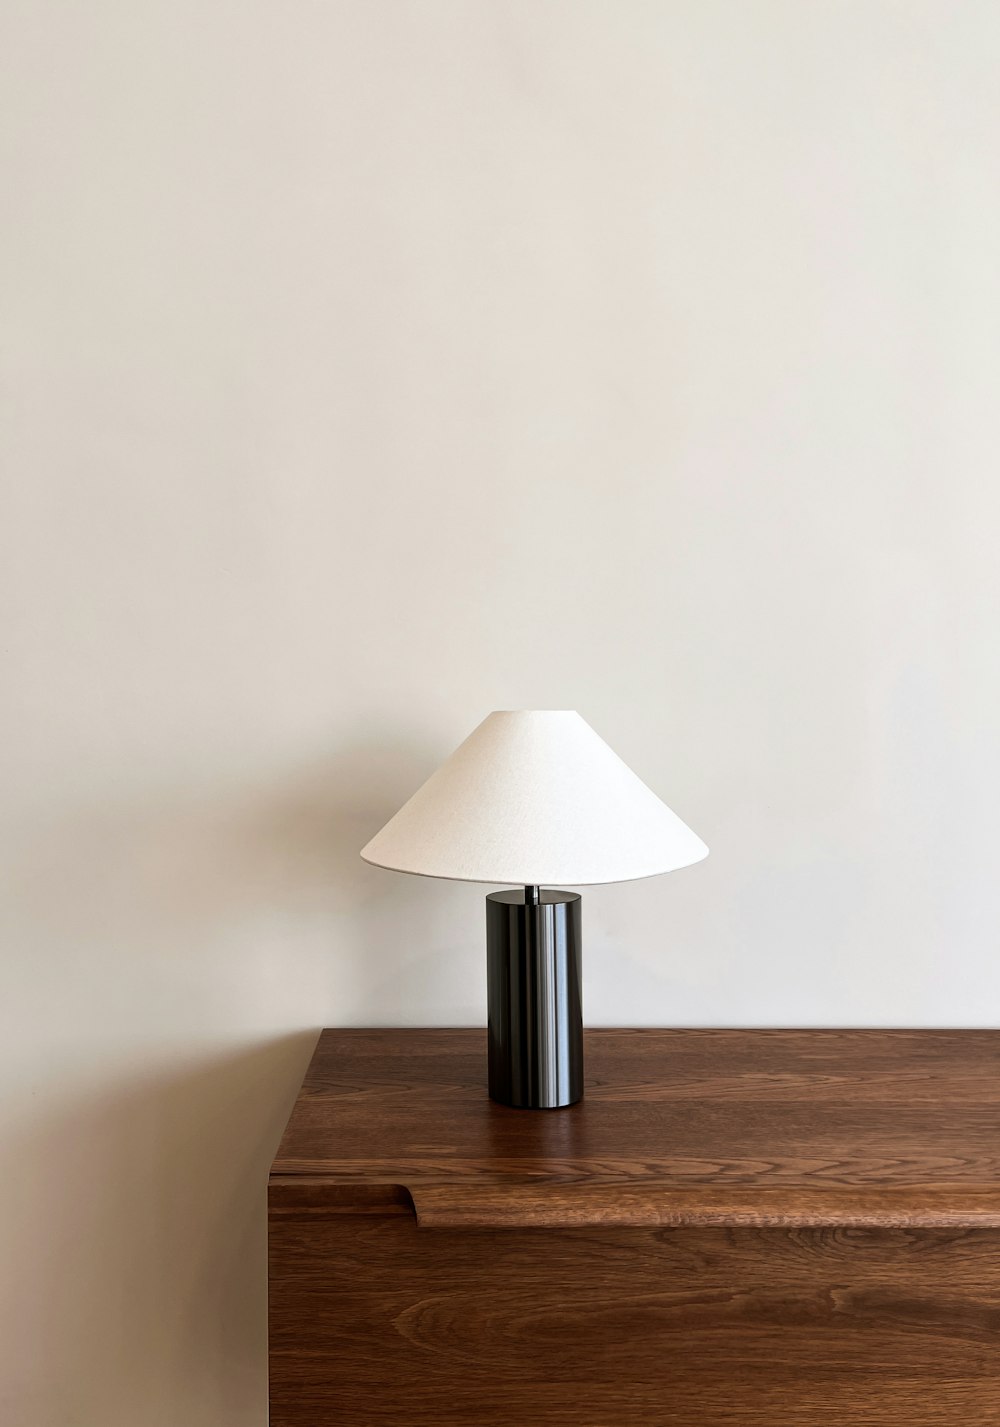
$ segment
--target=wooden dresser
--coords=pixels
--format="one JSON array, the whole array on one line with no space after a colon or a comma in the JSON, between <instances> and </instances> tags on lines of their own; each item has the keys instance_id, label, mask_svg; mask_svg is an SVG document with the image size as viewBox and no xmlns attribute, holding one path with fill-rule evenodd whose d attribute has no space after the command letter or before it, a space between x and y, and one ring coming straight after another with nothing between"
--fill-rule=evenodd
<instances>
[{"instance_id":1,"label":"wooden dresser","mask_svg":"<svg viewBox=\"0 0 1000 1427\"><path fill-rule=\"evenodd\" d=\"M586 1098L566 1111L519 1111L493 1104L485 1095L486 1041L483 1030L327 1030L322 1035L273 1166L269 1186L271 1427L753 1427L1000 1427L1000 1031L838 1031L592 1030L586 1033Z\"/></svg>"}]
</instances>

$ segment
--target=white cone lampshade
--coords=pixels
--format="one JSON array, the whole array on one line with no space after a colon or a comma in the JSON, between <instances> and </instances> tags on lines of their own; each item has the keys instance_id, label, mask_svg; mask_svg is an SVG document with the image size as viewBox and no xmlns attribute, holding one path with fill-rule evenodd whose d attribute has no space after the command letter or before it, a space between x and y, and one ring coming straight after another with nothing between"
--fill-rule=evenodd
<instances>
[{"instance_id":1,"label":"white cone lampshade","mask_svg":"<svg viewBox=\"0 0 1000 1427\"><path fill-rule=\"evenodd\" d=\"M364 848L360 856L370 863L403 872L448 879L528 886L576 886L638 879L685 867L706 857L708 848L627 766L575 711L515 711L491 713Z\"/></svg>"}]
</instances>

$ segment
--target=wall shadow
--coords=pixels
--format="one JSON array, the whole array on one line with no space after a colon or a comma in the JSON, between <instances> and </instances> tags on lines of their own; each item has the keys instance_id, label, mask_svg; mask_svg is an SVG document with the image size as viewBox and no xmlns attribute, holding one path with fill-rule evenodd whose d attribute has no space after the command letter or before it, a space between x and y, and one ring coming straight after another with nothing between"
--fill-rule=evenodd
<instances>
[{"instance_id":1,"label":"wall shadow","mask_svg":"<svg viewBox=\"0 0 1000 1427\"><path fill-rule=\"evenodd\" d=\"M190 1055L146 1065L116 1080L81 1065L77 1078L91 1083L83 1095L66 1074L38 1092L43 1105L5 1138L4 1151L25 1200L4 1276L24 1285L6 1339L19 1342L18 1371L5 1384L10 1427L216 1427L266 1423L266 1184L268 1169L317 1034L311 1030L219 1054Z\"/></svg>"},{"instance_id":2,"label":"wall shadow","mask_svg":"<svg viewBox=\"0 0 1000 1427\"><path fill-rule=\"evenodd\" d=\"M321 1025L392 1022L379 1008L401 958L397 926L435 917L423 879L392 877L361 862L358 850L437 764L440 755L374 735L270 784L146 789L93 806L61 809L23 829L10 863L13 988L3 1007L16 1034L5 1037L1 1257L4 1263L2 1325L8 1360L16 1365L0 1386L0 1419L14 1427L257 1427L266 1423L266 1181L268 1169ZM422 1017L419 971L404 980L416 1019Z\"/></svg>"}]
</instances>

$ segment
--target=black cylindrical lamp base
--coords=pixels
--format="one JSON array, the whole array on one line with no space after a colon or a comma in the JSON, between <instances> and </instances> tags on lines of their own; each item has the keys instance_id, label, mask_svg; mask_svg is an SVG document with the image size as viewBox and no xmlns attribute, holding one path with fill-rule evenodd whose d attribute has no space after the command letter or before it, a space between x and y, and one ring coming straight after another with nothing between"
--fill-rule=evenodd
<instances>
[{"instance_id":1,"label":"black cylindrical lamp base","mask_svg":"<svg viewBox=\"0 0 1000 1427\"><path fill-rule=\"evenodd\" d=\"M489 1094L495 1101L518 1108L559 1108L573 1104L583 1096L583 1048L581 954L581 895L545 889L537 891L537 900L529 900L535 889L494 892L486 897L487 927L489 1062Z\"/></svg>"}]
</instances>

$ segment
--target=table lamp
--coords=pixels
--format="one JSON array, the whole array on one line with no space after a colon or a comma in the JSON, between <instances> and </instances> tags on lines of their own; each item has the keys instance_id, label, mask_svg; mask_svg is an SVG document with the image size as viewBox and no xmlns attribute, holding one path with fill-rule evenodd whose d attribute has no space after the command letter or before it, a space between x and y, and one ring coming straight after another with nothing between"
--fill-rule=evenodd
<instances>
[{"instance_id":1,"label":"table lamp","mask_svg":"<svg viewBox=\"0 0 1000 1427\"><path fill-rule=\"evenodd\" d=\"M393 870L448 879L516 886L487 895L488 1083L492 1099L517 1108L560 1108L576 1103L583 1095L583 1058L580 895L551 888L633 880L678 869L703 859L709 849L613 752L575 711L502 711L491 713L360 852L364 861Z\"/></svg>"}]
</instances>

